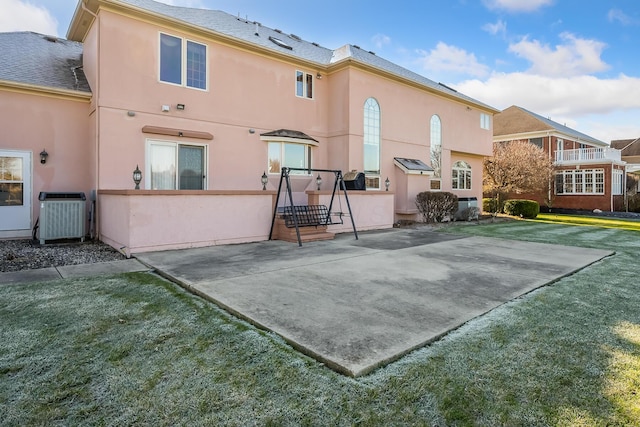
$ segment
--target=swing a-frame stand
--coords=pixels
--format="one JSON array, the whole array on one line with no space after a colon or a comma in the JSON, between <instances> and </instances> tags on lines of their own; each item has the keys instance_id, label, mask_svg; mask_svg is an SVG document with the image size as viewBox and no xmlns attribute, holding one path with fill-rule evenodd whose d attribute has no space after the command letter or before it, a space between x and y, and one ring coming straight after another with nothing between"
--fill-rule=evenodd
<instances>
[{"instance_id":1,"label":"swing a-frame stand","mask_svg":"<svg viewBox=\"0 0 640 427\"><path fill-rule=\"evenodd\" d=\"M298 244L302 247L302 241L300 228L305 227L324 227L334 224L343 224L343 216L347 216L351 219L354 235L357 241L358 236L347 193L341 170L313 169L291 168L283 167L281 173L276 200L273 213L271 228L268 240L272 240L275 225L278 214L278 206L284 182L286 191L285 197L288 198L288 206L285 198L285 206L281 213L284 223L287 228L295 228ZM317 172L322 172L333 173L335 176L335 180L329 206L321 205L294 205L292 194L290 176L290 171ZM337 190L342 190L347 205L348 213L338 212L333 212L332 209ZM337 216L337 221L332 219Z\"/></svg>"}]
</instances>

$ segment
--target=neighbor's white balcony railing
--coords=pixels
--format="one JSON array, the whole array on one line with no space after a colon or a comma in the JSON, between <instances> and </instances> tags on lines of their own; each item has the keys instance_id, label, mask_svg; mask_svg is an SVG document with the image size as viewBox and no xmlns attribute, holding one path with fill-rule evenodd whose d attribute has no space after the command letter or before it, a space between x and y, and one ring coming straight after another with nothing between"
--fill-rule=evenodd
<instances>
[{"instance_id":1,"label":"neighbor's white balcony railing","mask_svg":"<svg viewBox=\"0 0 640 427\"><path fill-rule=\"evenodd\" d=\"M580 149L556 151L556 160L555 158L556 164L576 162L590 162L606 160L614 160L621 161L621 150L615 149L608 147L604 148L584 148Z\"/></svg>"}]
</instances>

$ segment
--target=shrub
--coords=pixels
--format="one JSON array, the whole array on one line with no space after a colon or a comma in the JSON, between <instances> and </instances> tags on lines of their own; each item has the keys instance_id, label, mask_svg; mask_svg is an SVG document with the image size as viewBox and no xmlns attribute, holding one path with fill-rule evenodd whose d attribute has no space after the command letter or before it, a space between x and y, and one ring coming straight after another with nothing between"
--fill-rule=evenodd
<instances>
[{"instance_id":1,"label":"shrub","mask_svg":"<svg viewBox=\"0 0 640 427\"><path fill-rule=\"evenodd\" d=\"M628 210L631 212L639 212L640 214L640 193L632 195L628 195Z\"/></svg>"},{"instance_id":2,"label":"shrub","mask_svg":"<svg viewBox=\"0 0 640 427\"><path fill-rule=\"evenodd\" d=\"M511 200L507 200L504 205L504 212L509 215L514 216L518 216L531 219L536 218L540 211L540 207L538 203L534 201L530 200L513 199Z\"/></svg>"},{"instance_id":3,"label":"shrub","mask_svg":"<svg viewBox=\"0 0 640 427\"><path fill-rule=\"evenodd\" d=\"M441 222L446 218L451 219L458 208L458 197L452 193L448 192L433 192L428 191L419 193L416 197L416 205L424 221L428 223L435 222Z\"/></svg>"},{"instance_id":4,"label":"shrub","mask_svg":"<svg viewBox=\"0 0 640 427\"><path fill-rule=\"evenodd\" d=\"M474 206L470 206L456 213L455 219L457 219L465 221L478 220L481 212L479 208Z\"/></svg>"},{"instance_id":5,"label":"shrub","mask_svg":"<svg viewBox=\"0 0 640 427\"><path fill-rule=\"evenodd\" d=\"M482 201L482 209L484 212L493 213L502 213L504 208L504 200L503 202L501 198L500 205L501 205L498 209L498 200L495 198L483 198Z\"/></svg>"}]
</instances>

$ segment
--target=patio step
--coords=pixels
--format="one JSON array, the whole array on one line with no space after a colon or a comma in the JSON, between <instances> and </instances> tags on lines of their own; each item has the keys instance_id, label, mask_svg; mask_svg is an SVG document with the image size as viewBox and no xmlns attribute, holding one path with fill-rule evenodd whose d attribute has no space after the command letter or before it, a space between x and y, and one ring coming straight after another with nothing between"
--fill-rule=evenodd
<instances>
[{"instance_id":1,"label":"patio step","mask_svg":"<svg viewBox=\"0 0 640 427\"><path fill-rule=\"evenodd\" d=\"M336 236L332 233L327 231L327 226L310 226L306 227L299 227L300 234L300 238L303 243L308 242L324 240L332 240ZM277 240L281 240L289 242L298 243L295 227L290 228L286 227L284 219L280 218L276 218L272 239Z\"/></svg>"}]
</instances>

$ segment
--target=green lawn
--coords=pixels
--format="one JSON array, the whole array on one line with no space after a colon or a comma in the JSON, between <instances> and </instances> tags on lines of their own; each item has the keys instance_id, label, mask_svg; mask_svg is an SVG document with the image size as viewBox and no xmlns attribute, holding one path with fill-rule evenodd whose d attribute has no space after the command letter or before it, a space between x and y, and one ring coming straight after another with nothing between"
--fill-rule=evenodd
<instances>
[{"instance_id":1,"label":"green lawn","mask_svg":"<svg viewBox=\"0 0 640 427\"><path fill-rule=\"evenodd\" d=\"M571 215L547 213L540 213L535 220L544 222L592 226L608 228L616 228L620 229L640 231L640 220L636 219L624 219L600 217L577 215Z\"/></svg>"},{"instance_id":2,"label":"green lawn","mask_svg":"<svg viewBox=\"0 0 640 427\"><path fill-rule=\"evenodd\" d=\"M640 232L613 228L582 227L529 221L447 227L448 232L613 249L616 254L553 284L504 305L439 340L370 375L356 379L347 378L294 351L279 338L241 322L212 305L155 276L144 273L26 285L0 285L0 425L227 425L392 426L405 425L606 426L640 425L640 288L639 274Z\"/></svg>"}]
</instances>

